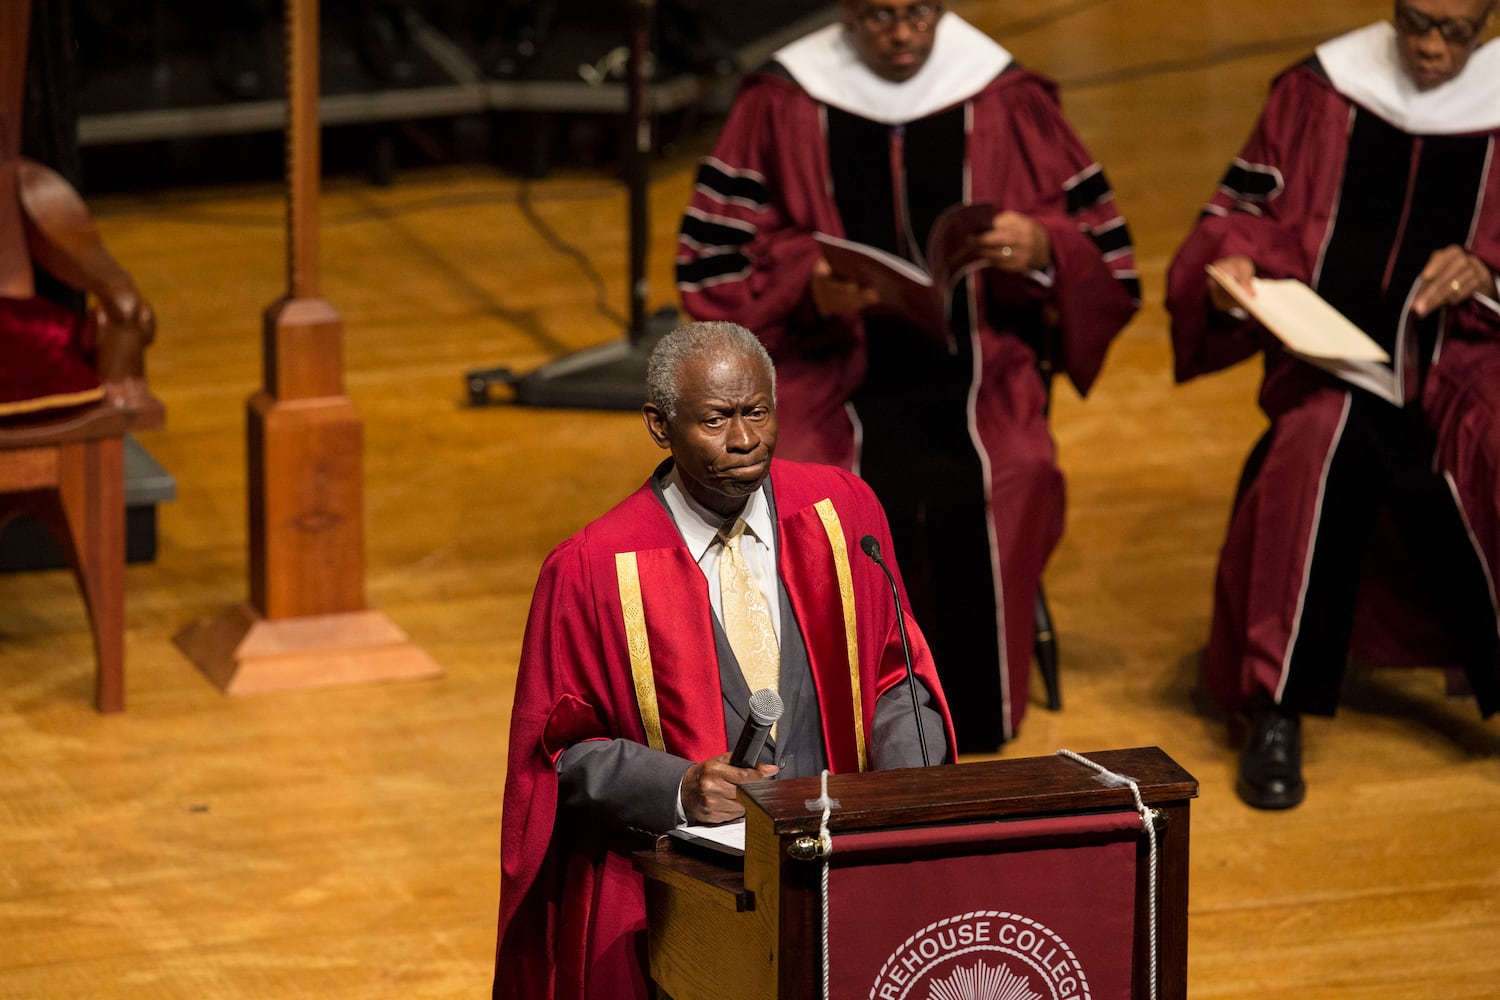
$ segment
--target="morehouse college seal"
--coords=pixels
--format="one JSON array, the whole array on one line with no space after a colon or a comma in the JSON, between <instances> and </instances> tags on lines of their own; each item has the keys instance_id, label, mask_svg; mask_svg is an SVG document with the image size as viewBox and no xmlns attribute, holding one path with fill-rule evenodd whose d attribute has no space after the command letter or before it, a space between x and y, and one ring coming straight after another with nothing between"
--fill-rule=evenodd
<instances>
[{"instance_id":1,"label":"morehouse college seal","mask_svg":"<svg viewBox=\"0 0 1500 1000\"><path fill-rule=\"evenodd\" d=\"M1005 911L976 910L935 921L906 939L885 961L870 991L870 1000L1047 1000L1090 1000L1088 980L1071 947L1049 928L1026 916Z\"/></svg>"}]
</instances>

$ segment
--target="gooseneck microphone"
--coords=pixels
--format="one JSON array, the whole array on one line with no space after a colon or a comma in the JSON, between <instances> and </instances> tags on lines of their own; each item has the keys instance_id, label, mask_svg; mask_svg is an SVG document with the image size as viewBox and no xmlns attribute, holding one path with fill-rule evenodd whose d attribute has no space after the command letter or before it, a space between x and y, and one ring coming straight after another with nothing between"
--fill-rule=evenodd
<instances>
[{"instance_id":1,"label":"gooseneck microphone","mask_svg":"<svg viewBox=\"0 0 1500 1000\"><path fill-rule=\"evenodd\" d=\"M891 589L896 610L899 633L905 661L906 674L924 767L930 765L923 721L918 699L916 681L910 646L904 622L904 613L894 575L883 560L878 540L872 535L866 534L860 541L861 550L884 572Z\"/></svg>"},{"instance_id":2,"label":"gooseneck microphone","mask_svg":"<svg viewBox=\"0 0 1500 1000\"><path fill-rule=\"evenodd\" d=\"M783 713L784 705L778 693L773 688L764 688L752 694L748 704L748 715L737 742L730 761L731 766L739 768L754 768L770 730Z\"/></svg>"}]
</instances>

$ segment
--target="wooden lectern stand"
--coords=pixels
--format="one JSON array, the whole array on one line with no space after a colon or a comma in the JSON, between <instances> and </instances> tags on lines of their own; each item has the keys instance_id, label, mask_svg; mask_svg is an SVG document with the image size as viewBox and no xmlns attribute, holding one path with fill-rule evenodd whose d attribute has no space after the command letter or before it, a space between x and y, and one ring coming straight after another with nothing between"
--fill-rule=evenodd
<instances>
[{"instance_id":1,"label":"wooden lectern stand","mask_svg":"<svg viewBox=\"0 0 1500 1000\"><path fill-rule=\"evenodd\" d=\"M175 640L217 687L234 694L439 675L442 668L392 622L365 604L362 451L362 422L343 386L343 323L337 311L320 297L318 259L320 155L320 123L318 115L318 3L314 0L288 2L288 290L265 310L263 331L264 387L247 402L247 432L250 556L250 600L186 627Z\"/></svg>"},{"instance_id":2,"label":"wooden lectern stand","mask_svg":"<svg viewBox=\"0 0 1500 1000\"><path fill-rule=\"evenodd\" d=\"M683 852L670 838L635 856L635 866L645 877L652 980L670 1000L713 1000L726 996L759 1000L811 1000L822 996L822 859L814 855L822 812L809 806L821 796L818 778L758 782L740 789L748 817L743 870ZM903 828L944 828L960 835L980 824L1113 813L1136 808L1129 787L1104 785L1096 772L1066 757L1053 756L829 777L828 796L837 802L827 822L836 854L843 835ZM1155 966L1159 998L1173 1000L1186 996L1189 802L1197 793L1197 782L1157 747L1087 753L1088 760L1136 781L1145 805L1153 811L1158 847ZM1143 1000L1151 995L1151 904L1147 838L1137 834L1132 942L1118 942L1128 958L1132 995ZM1084 996L1084 990L1055 987L1053 996ZM906 992L892 988L877 995L904 996ZM892 891L898 910L902 891L898 885ZM928 996L907 985L913 999ZM1003 900L1005 886L994 889Z\"/></svg>"}]
</instances>

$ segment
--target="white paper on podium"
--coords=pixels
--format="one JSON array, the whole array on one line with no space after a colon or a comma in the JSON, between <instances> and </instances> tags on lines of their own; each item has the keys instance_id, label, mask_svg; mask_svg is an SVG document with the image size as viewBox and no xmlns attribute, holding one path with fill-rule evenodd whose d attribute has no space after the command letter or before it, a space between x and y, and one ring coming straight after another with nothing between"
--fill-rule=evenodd
<instances>
[{"instance_id":1,"label":"white paper on podium","mask_svg":"<svg viewBox=\"0 0 1500 1000\"><path fill-rule=\"evenodd\" d=\"M696 825L688 824L669 831L669 835L684 840L697 843L703 846L739 856L743 856L745 845L745 822L743 818L729 823L710 825Z\"/></svg>"}]
</instances>

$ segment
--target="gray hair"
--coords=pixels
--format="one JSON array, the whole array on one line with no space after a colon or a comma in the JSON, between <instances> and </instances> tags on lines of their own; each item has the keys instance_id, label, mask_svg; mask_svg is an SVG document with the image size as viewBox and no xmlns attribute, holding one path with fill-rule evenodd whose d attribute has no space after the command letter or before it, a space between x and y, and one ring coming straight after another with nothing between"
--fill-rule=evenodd
<instances>
[{"instance_id":1,"label":"gray hair","mask_svg":"<svg viewBox=\"0 0 1500 1000\"><path fill-rule=\"evenodd\" d=\"M763 366L770 380L773 406L775 401L775 367L769 354L762 343L752 332L741 325L725 321L700 321L686 324L663 336L652 351L647 366L647 399L661 411L668 422L674 421L680 398L680 372L683 364L691 359L722 356L754 358Z\"/></svg>"}]
</instances>

